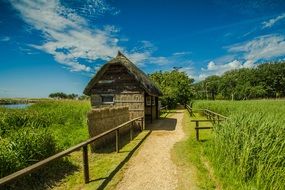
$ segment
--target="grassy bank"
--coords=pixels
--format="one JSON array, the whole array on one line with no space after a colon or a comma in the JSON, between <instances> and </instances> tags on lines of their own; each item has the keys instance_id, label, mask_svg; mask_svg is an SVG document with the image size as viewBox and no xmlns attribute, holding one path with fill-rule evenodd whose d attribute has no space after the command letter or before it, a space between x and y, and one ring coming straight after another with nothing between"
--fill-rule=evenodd
<instances>
[{"instance_id":1,"label":"grassy bank","mask_svg":"<svg viewBox=\"0 0 285 190\"><path fill-rule=\"evenodd\" d=\"M285 185L285 120L284 116L285 112L285 101L279 101L269 100L267 101L240 101L236 102L224 101L199 101L194 104L194 108L208 108L214 111L221 113L230 117L228 121L224 122L219 125L215 125L213 135L208 142L203 145L204 152L214 169L214 172L221 181L223 185L223 189L284 189Z\"/></svg>"}]
</instances>

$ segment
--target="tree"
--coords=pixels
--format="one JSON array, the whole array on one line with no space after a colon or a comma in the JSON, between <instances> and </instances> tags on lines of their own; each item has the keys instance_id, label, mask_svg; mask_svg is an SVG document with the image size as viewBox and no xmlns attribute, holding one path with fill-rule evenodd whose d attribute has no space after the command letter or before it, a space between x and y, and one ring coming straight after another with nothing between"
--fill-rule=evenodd
<instances>
[{"instance_id":1,"label":"tree","mask_svg":"<svg viewBox=\"0 0 285 190\"><path fill-rule=\"evenodd\" d=\"M205 79L204 82L205 89L207 94L206 95L210 94L211 95L211 99L214 100L215 100L215 96L219 93L218 92L220 81L220 77L215 75L211 76L210 76Z\"/></svg>"},{"instance_id":2,"label":"tree","mask_svg":"<svg viewBox=\"0 0 285 190\"><path fill-rule=\"evenodd\" d=\"M193 89L192 84L194 81L194 79L188 77L186 73L182 72L177 69L176 69L172 71L167 71L163 72L161 71L150 74L150 77L154 82L161 90L163 93L163 97L161 98L163 106L164 105L169 105L167 106L174 108L178 102L179 103L183 105L184 105L188 103L190 99L193 95Z\"/></svg>"},{"instance_id":3,"label":"tree","mask_svg":"<svg viewBox=\"0 0 285 190\"><path fill-rule=\"evenodd\" d=\"M51 98L64 99L74 99L78 98L78 95L73 93L71 94L66 94L62 92L55 92L57 93L52 93L48 96Z\"/></svg>"},{"instance_id":4,"label":"tree","mask_svg":"<svg viewBox=\"0 0 285 190\"><path fill-rule=\"evenodd\" d=\"M255 68L245 68L234 70L229 71L225 73L220 77L216 76L211 76L206 78L205 80L195 84L195 93L196 97L206 99L210 93L212 100L218 95L226 99L239 100L243 100L257 98L274 98L285 97L285 62L273 62L271 63L267 63L261 64ZM201 92L203 92L201 96Z\"/></svg>"}]
</instances>

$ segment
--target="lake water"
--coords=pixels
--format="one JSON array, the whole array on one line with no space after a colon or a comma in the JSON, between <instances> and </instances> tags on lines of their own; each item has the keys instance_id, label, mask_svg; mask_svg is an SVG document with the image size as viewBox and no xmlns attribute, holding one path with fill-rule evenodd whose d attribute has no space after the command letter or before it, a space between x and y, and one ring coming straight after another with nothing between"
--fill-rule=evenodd
<instances>
[{"instance_id":1,"label":"lake water","mask_svg":"<svg viewBox=\"0 0 285 190\"><path fill-rule=\"evenodd\" d=\"M28 107L32 105L33 104L7 104L5 105L0 105L0 107L2 107L14 109L23 109Z\"/></svg>"}]
</instances>

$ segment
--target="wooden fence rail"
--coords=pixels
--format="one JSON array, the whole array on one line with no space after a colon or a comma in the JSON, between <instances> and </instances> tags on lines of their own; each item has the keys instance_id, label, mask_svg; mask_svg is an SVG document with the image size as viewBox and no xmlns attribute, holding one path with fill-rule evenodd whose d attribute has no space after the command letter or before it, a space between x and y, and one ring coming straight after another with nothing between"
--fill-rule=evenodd
<instances>
[{"instance_id":1,"label":"wooden fence rail","mask_svg":"<svg viewBox=\"0 0 285 190\"><path fill-rule=\"evenodd\" d=\"M222 121L224 121L229 118L218 113L212 111L208 109L193 109L188 105L186 105L186 109L187 109L191 117L192 115L193 117L193 112L196 111L202 112L208 118L205 120L198 120L200 119L194 120L196 119L191 120L191 122L195 122L196 138L197 141L199 141L199 130L212 129L214 128L211 126L200 126L200 123L205 122L218 123L218 124Z\"/></svg>"},{"instance_id":2,"label":"wooden fence rail","mask_svg":"<svg viewBox=\"0 0 285 190\"><path fill-rule=\"evenodd\" d=\"M160 111L163 110L168 110L168 106L163 106L165 107L161 107L160 110Z\"/></svg>"},{"instance_id":3,"label":"wooden fence rail","mask_svg":"<svg viewBox=\"0 0 285 190\"><path fill-rule=\"evenodd\" d=\"M0 179L0 187L8 183L12 182L37 170L50 163L51 162L59 159L70 154L71 153L78 150L78 149L82 148L83 152L83 159L84 179L85 183L89 183L89 173L88 152L88 145L105 136L113 132L116 132L116 151L119 152L119 131L121 128L131 124L130 126L131 130L130 131L130 136L132 140L134 121L141 121L141 126L143 126L144 119L143 115L142 117L138 117L128 121L112 129L98 135L89 139L70 148L66 150L49 157L30 166L18 171Z\"/></svg>"},{"instance_id":4,"label":"wooden fence rail","mask_svg":"<svg viewBox=\"0 0 285 190\"><path fill-rule=\"evenodd\" d=\"M205 110L203 109L194 109L190 106L186 104L186 108L190 114L190 116L193 116L194 114L194 112L202 112Z\"/></svg>"},{"instance_id":5,"label":"wooden fence rail","mask_svg":"<svg viewBox=\"0 0 285 190\"><path fill-rule=\"evenodd\" d=\"M165 107L161 107L159 110L161 115L162 114L169 112L168 111L168 106L163 106Z\"/></svg>"},{"instance_id":6,"label":"wooden fence rail","mask_svg":"<svg viewBox=\"0 0 285 190\"><path fill-rule=\"evenodd\" d=\"M210 119L214 121L215 124L216 120L218 121L221 120L225 120L229 118L225 116L218 113L212 111L208 109L204 109L204 115L206 115L207 119Z\"/></svg>"}]
</instances>

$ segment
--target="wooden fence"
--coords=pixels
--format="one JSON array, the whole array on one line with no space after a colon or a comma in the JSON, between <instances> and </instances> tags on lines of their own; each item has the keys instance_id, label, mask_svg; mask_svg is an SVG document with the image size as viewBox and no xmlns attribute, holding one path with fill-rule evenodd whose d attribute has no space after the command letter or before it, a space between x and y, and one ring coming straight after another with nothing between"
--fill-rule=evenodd
<instances>
[{"instance_id":1,"label":"wooden fence","mask_svg":"<svg viewBox=\"0 0 285 190\"><path fill-rule=\"evenodd\" d=\"M194 115L194 112L202 112L207 118L206 120L196 119L192 119L191 122L195 122L196 138L197 141L199 141L199 130L212 129L214 128L211 126L200 126L200 123L210 122L214 124L218 123L218 124L223 121L224 121L229 118L218 113L212 111L208 109L196 109L194 110L191 106L187 105L186 104L186 109L187 109L191 117L192 116Z\"/></svg>"},{"instance_id":2,"label":"wooden fence","mask_svg":"<svg viewBox=\"0 0 285 190\"><path fill-rule=\"evenodd\" d=\"M119 145L120 141L119 134L119 130L124 127L129 125L130 127L130 135L131 141L133 138L133 130L134 122L139 121L141 122L141 126L143 126L144 119L143 115L142 117L138 117L128 121L112 129L102 133L85 141L85 142L80 143L66 150L56 154L32 165L16 172L9 175L0 179L0 187L6 184L14 181L33 172L34 172L39 169L53 161L57 160L63 157L68 155L73 152L78 150L78 149L82 148L83 152L83 159L84 179L85 183L89 183L89 171L88 152L88 148L87 146L91 143L95 142L96 140L101 138L113 132L117 133L116 134L116 151L119 152Z\"/></svg>"},{"instance_id":3,"label":"wooden fence","mask_svg":"<svg viewBox=\"0 0 285 190\"><path fill-rule=\"evenodd\" d=\"M168 106L163 106L165 107L161 107L160 110L159 108L160 112L164 113L168 111Z\"/></svg>"}]
</instances>

